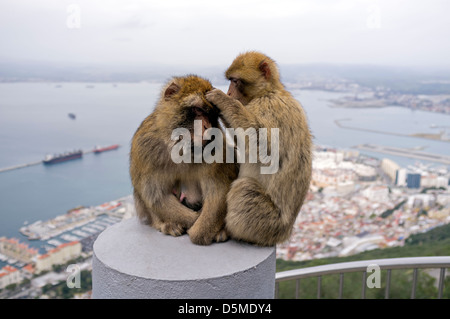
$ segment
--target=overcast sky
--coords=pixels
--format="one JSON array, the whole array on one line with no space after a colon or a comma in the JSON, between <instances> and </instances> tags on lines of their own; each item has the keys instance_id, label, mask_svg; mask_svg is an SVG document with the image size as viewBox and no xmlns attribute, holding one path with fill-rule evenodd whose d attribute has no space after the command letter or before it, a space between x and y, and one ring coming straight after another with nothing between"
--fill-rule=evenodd
<instances>
[{"instance_id":1,"label":"overcast sky","mask_svg":"<svg viewBox=\"0 0 450 319\"><path fill-rule=\"evenodd\" d=\"M0 61L43 61L93 63L112 63L123 66L135 64L214 65L227 65L240 52L251 49L263 51L280 63L361 63L408 66L437 66L450 67L450 0L341 0L300 1L296 0L256 1L236 0L217 1L205 0L150 1L125 0L0 0Z\"/></svg>"}]
</instances>

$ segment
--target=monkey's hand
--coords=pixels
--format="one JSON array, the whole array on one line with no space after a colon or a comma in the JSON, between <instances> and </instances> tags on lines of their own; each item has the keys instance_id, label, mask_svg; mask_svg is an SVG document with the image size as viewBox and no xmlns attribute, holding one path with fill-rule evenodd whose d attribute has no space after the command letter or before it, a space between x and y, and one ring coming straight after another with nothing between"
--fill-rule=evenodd
<instances>
[{"instance_id":1,"label":"monkey's hand","mask_svg":"<svg viewBox=\"0 0 450 319\"><path fill-rule=\"evenodd\" d=\"M227 127L242 128L245 130L249 128L255 128L266 127L261 125L255 115L248 111L242 103L226 94L218 89L214 89L208 92L207 92L205 96L208 101L219 109L221 118L225 121Z\"/></svg>"},{"instance_id":2,"label":"monkey's hand","mask_svg":"<svg viewBox=\"0 0 450 319\"><path fill-rule=\"evenodd\" d=\"M226 108L231 106L236 103L236 100L235 100L220 90L218 89L213 89L205 94L206 99L212 104L216 106L221 111L223 111L225 107Z\"/></svg>"}]
</instances>

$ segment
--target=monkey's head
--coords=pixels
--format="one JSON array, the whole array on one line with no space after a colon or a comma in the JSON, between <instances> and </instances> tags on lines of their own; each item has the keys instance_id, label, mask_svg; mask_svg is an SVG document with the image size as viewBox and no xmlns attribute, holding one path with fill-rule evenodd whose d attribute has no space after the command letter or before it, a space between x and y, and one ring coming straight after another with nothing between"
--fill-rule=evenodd
<instances>
[{"instance_id":1,"label":"monkey's head","mask_svg":"<svg viewBox=\"0 0 450 319\"><path fill-rule=\"evenodd\" d=\"M280 80L278 68L275 61L260 52L250 51L237 56L225 73L226 78L230 81L228 95L238 100L244 105L245 105L255 98L263 96L277 89L282 88Z\"/></svg>"},{"instance_id":2,"label":"monkey's head","mask_svg":"<svg viewBox=\"0 0 450 319\"><path fill-rule=\"evenodd\" d=\"M163 89L162 98L165 102L160 104L165 114L172 119L170 122L170 129L181 128L185 128L189 130L193 141L197 139L204 145L209 141L202 138L205 130L209 128L218 126L218 110L209 103L205 97L205 93L213 89L209 81L195 75L189 75L184 77L175 77L170 80ZM194 135L194 120L202 120L202 130L197 132L197 135Z\"/></svg>"}]
</instances>

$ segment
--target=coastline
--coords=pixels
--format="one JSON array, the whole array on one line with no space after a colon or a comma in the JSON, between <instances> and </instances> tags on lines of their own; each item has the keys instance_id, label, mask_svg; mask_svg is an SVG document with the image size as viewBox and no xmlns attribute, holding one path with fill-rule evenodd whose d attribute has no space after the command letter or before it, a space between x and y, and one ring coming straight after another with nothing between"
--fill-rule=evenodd
<instances>
[{"instance_id":1,"label":"coastline","mask_svg":"<svg viewBox=\"0 0 450 319\"><path fill-rule=\"evenodd\" d=\"M430 140L441 142L445 142L449 143L450 139L444 139L444 131L439 134L425 133L416 133L410 134L398 133L386 131L370 129L351 126L342 124L343 121L351 121L351 118L344 118L342 119L337 119L333 122L340 128L358 131L362 131L367 132L381 134L396 136L415 138Z\"/></svg>"}]
</instances>

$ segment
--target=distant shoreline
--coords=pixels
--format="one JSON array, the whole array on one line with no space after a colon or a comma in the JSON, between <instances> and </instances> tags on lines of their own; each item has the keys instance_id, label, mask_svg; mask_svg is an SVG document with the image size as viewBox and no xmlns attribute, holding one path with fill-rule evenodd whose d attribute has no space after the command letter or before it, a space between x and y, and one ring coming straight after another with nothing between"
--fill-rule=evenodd
<instances>
[{"instance_id":1,"label":"distant shoreline","mask_svg":"<svg viewBox=\"0 0 450 319\"><path fill-rule=\"evenodd\" d=\"M387 107L401 107L406 108L413 111L418 110L438 114L450 115L450 106L434 105L431 109L429 105L427 106L413 106L403 104L395 101L387 100L382 98L378 99L370 98L372 99L363 99L357 100L347 99L344 97L340 99L333 99L327 100L331 103L330 107L335 108L361 109L369 108L370 109L375 109Z\"/></svg>"},{"instance_id":2,"label":"distant shoreline","mask_svg":"<svg viewBox=\"0 0 450 319\"><path fill-rule=\"evenodd\" d=\"M341 128L359 131L369 132L373 133L389 135L407 137L414 138L418 138L436 141L441 142L445 142L449 143L450 141L449 139L442 139L443 132L439 134L421 133L407 134L376 130L364 128L355 127L346 125L344 125L340 122L345 121L349 121L352 119L350 118L343 118L345 119L340 119L334 120L335 124L339 127Z\"/></svg>"}]
</instances>

